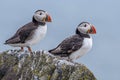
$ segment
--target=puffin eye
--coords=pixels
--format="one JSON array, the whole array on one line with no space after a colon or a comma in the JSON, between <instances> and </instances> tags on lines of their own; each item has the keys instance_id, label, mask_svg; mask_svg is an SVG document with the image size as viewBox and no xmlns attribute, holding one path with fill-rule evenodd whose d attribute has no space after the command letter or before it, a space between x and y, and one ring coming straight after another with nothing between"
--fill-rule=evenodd
<instances>
[{"instance_id":1,"label":"puffin eye","mask_svg":"<svg viewBox=\"0 0 120 80\"><path fill-rule=\"evenodd\" d=\"M39 14L42 15L42 13Z\"/></svg>"},{"instance_id":2,"label":"puffin eye","mask_svg":"<svg viewBox=\"0 0 120 80\"><path fill-rule=\"evenodd\" d=\"M87 27L86 23L84 26L85 27Z\"/></svg>"}]
</instances>

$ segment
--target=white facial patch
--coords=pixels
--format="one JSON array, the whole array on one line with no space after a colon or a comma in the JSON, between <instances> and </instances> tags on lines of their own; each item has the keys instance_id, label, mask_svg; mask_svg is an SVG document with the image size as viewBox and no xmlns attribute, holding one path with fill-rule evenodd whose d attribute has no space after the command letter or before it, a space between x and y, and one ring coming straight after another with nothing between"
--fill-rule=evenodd
<instances>
[{"instance_id":1,"label":"white facial patch","mask_svg":"<svg viewBox=\"0 0 120 80\"><path fill-rule=\"evenodd\" d=\"M39 22L41 22L45 17L46 19L46 13L41 11L40 11L38 12L37 12L33 15L36 21L37 20Z\"/></svg>"},{"instance_id":2,"label":"white facial patch","mask_svg":"<svg viewBox=\"0 0 120 80\"><path fill-rule=\"evenodd\" d=\"M91 27L90 28L91 25L87 23L85 23L81 24L78 28L78 30L82 33L86 34L87 32Z\"/></svg>"}]
</instances>

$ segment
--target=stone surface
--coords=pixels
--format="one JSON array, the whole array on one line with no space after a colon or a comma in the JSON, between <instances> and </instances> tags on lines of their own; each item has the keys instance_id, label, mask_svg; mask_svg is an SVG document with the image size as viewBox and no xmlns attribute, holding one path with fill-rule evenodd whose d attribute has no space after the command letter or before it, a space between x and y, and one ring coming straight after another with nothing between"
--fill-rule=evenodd
<instances>
[{"instance_id":1,"label":"stone surface","mask_svg":"<svg viewBox=\"0 0 120 80\"><path fill-rule=\"evenodd\" d=\"M31 53L27 52L28 51L21 52L18 50L10 50L0 53L0 80L96 80L96 79L92 72L84 65L79 63L69 62L65 60L62 60L60 57L56 57L45 51L39 51Z\"/></svg>"}]
</instances>

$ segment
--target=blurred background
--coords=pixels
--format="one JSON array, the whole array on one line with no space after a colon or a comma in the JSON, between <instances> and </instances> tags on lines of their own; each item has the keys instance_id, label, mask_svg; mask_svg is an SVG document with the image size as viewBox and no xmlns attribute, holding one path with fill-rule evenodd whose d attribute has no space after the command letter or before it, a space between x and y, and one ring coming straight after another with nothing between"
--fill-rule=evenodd
<instances>
[{"instance_id":1,"label":"blurred background","mask_svg":"<svg viewBox=\"0 0 120 80\"><path fill-rule=\"evenodd\" d=\"M10 49L17 49L7 45L2 44L4 43L6 39L10 38L16 31L19 28L32 20L32 17L35 11L39 9L42 9L46 11L51 15L52 19L52 23L47 23L48 27L48 31L46 37L36 45L32 46L33 51L42 50L48 50L53 48L57 46L62 40L71 35L75 34L75 30L78 24L82 22L82 21L86 21L89 22L95 26L97 30L97 34L96 35L92 35L94 41L92 50L87 54L80 58L81 59L76 60L76 62L85 64L94 74L97 78L99 80L120 80L120 52L120 36L119 38L120 27L119 22L120 24L120 0L92 0L57 0L59 1L53 0L0 0L0 51L4 51Z\"/></svg>"}]
</instances>

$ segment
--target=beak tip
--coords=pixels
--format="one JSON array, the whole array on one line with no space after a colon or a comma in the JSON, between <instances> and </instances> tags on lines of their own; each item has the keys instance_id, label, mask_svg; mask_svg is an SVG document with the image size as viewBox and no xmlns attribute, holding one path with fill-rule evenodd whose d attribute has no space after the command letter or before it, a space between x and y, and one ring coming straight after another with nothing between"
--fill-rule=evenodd
<instances>
[{"instance_id":1,"label":"beak tip","mask_svg":"<svg viewBox=\"0 0 120 80\"><path fill-rule=\"evenodd\" d=\"M46 20L48 22L52 22L52 20L50 16L48 14Z\"/></svg>"},{"instance_id":2,"label":"beak tip","mask_svg":"<svg viewBox=\"0 0 120 80\"><path fill-rule=\"evenodd\" d=\"M95 27L92 25L90 30L88 30L88 33L92 34L96 34L97 33Z\"/></svg>"},{"instance_id":3,"label":"beak tip","mask_svg":"<svg viewBox=\"0 0 120 80\"><path fill-rule=\"evenodd\" d=\"M96 30L94 26L92 26L93 34L96 34Z\"/></svg>"}]
</instances>

